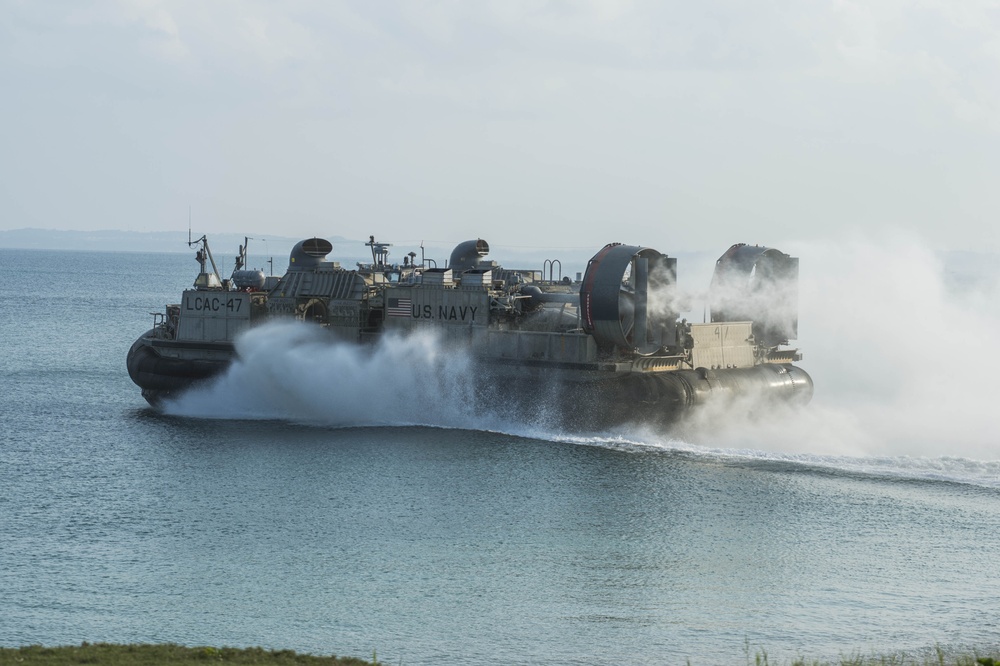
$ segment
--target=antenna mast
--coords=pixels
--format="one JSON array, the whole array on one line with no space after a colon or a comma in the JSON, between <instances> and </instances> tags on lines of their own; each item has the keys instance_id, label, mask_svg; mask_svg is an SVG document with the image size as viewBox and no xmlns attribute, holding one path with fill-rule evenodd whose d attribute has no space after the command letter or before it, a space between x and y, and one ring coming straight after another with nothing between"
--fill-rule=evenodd
<instances>
[{"instance_id":1,"label":"antenna mast","mask_svg":"<svg viewBox=\"0 0 1000 666\"><path fill-rule=\"evenodd\" d=\"M201 271L195 282L195 287L200 289L217 288L222 286L222 281L208 243L206 234L196 240L192 240L191 225L191 209L189 205L189 239L188 243L189 247L200 243L203 247L196 253L196 260L200 263ZM213 270L211 274L207 273L206 268L206 259L210 262Z\"/></svg>"}]
</instances>

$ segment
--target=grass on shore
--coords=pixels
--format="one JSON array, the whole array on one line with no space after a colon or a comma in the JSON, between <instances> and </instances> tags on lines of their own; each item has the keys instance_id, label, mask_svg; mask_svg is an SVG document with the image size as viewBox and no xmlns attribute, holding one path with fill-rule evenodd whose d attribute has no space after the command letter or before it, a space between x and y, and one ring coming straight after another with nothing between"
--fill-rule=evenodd
<instances>
[{"instance_id":1,"label":"grass on shore","mask_svg":"<svg viewBox=\"0 0 1000 666\"><path fill-rule=\"evenodd\" d=\"M45 647L36 645L13 648L0 648L0 666L66 666L82 664L95 664L107 666L171 666L223 662L228 665L287 666L378 666L376 654L371 662L351 657L319 656L300 654L290 650L267 650L258 647L244 648L186 647L174 644L131 644L127 645L100 643L91 644L85 642L78 646ZM792 661L790 666L1000 666L1000 655L994 657L966 656L949 657L940 651L934 656L921 658L901 656L857 656L845 657L833 662L799 658ZM752 661L746 656L747 666L770 666L766 652L758 652Z\"/></svg>"},{"instance_id":2,"label":"grass on shore","mask_svg":"<svg viewBox=\"0 0 1000 666\"><path fill-rule=\"evenodd\" d=\"M241 649L237 648L187 647L174 644L131 644L127 645L100 643L91 644L86 642L78 646L45 647L37 645L25 646L18 648L0 648L0 665L35 666L66 666L82 664L95 664L109 666L171 666L222 662L233 665L282 666L372 666L373 662L350 657L318 656L297 653L290 650L266 650L258 647Z\"/></svg>"},{"instance_id":3,"label":"grass on shore","mask_svg":"<svg viewBox=\"0 0 1000 666\"><path fill-rule=\"evenodd\" d=\"M841 658L833 662L829 661L809 660L801 657L792 661L790 666L1000 666L1000 657L983 657L963 655L947 657L942 651L938 650L935 656L911 657L900 655L881 656L877 655L867 656L855 655ZM770 666L766 652L758 652L752 665L748 658L746 666Z\"/></svg>"}]
</instances>

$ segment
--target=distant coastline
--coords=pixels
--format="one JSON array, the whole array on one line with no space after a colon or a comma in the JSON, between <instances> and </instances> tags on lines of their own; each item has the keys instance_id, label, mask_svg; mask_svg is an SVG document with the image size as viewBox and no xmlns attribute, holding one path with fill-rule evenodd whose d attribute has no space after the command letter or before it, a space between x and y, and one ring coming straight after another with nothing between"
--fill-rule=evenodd
<instances>
[{"instance_id":1,"label":"distant coastline","mask_svg":"<svg viewBox=\"0 0 1000 666\"><path fill-rule=\"evenodd\" d=\"M28 249L32 250L185 253L194 251L188 245L187 229L155 232L108 230L85 231L32 228L21 228L10 230L0 230L0 249ZM292 246L305 237L291 237L261 234L240 234L229 232L206 232L195 230L194 239L206 234L217 259L233 255L248 235L252 255L286 258ZM542 247L511 247L499 246L490 254L490 258L540 268L545 259L559 258L564 264L568 275L570 270L582 270L588 260L599 248L576 248L558 251ZM342 236L319 234L335 245L329 259L349 264L371 260L365 240L351 239ZM454 246L435 242L426 245L426 256L443 263L449 256ZM390 261L401 262L406 251L418 248L400 244L390 251ZM395 240L379 237L392 245ZM682 253L682 255L694 255L699 253ZM474 232L468 237L476 238Z\"/></svg>"},{"instance_id":2,"label":"distant coastline","mask_svg":"<svg viewBox=\"0 0 1000 666\"><path fill-rule=\"evenodd\" d=\"M189 252L187 229L155 232L146 232L111 230L83 231L30 228L0 230L0 248L17 249L104 251L153 252ZM210 233L209 238L213 248L227 251L234 250L244 242L244 235L232 233ZM267 242L281 248L289 247L301 239L281 236L266 236ZM347 240L337 236L329 240L342 243Z\"/></svg>"}]
</instances>

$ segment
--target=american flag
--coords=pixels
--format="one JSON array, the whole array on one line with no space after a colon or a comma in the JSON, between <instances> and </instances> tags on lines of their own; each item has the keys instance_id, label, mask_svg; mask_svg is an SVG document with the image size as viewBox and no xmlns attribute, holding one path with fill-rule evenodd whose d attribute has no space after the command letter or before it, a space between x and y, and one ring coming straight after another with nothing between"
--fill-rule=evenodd
<instances>
[{"instance_id":1,"label":"american flag","mask_svg":"<svg viewBox=\"0 0 1000 666\"><path fill-rule=\"evenodd\" d=\"M410 298L389 298L387 312L388 316L393 317L411 317L412 313L411 311L412 299Z\"/></svg>"}]
</instances>

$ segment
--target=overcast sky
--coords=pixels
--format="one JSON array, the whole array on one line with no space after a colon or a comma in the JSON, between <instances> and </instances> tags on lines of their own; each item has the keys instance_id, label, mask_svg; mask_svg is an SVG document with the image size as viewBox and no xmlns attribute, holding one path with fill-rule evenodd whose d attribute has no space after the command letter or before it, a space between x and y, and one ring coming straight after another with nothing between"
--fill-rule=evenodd
<instances>
[{"instance_id":1,"label":"overcast sky","mask_svg":"<svg viewBox=\"0 0 1000 666\"><path fill-rule=\"evenodd\" d=\"M895 228L912 231L937 248L1000 252L1000 4L981 0L680 2L535 0L386 2L212 0L0 1L0 228L185 230L190 205L195 231L365 238L371 233L388 242L455 241L482 236L494 244L584 247L619 241L673 250L723 250L734 241L774 244Z\"/></svg>"}]
</instances>

